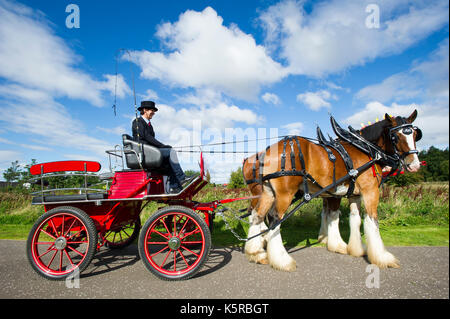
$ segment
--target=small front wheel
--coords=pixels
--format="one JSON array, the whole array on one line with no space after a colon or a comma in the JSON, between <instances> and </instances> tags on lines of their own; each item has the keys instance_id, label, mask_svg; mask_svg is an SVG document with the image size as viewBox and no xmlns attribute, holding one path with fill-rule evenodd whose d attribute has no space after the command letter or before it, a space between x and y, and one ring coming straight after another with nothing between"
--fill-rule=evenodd
<instances>
[{"instance_id":1,"label":"small front wheel","mask_svg":"<svg viewBox=\"0 0 450 319\"><path fill-rule=\"evenodd\" d=\"M145 265L150 271L158 277L165 280L183 280L193 277L201 268L207 259L211 246L211 235L208 227L203 219L190 209L182 206L169 206L158 211L148 219L142 229L139 239L139 254Z\"/></svg>"}]
</instances>

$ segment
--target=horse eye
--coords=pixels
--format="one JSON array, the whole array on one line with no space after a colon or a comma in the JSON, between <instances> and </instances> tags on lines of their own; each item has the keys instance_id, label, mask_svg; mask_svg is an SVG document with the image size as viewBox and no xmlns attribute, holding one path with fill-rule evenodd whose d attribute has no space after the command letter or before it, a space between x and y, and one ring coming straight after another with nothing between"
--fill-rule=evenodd
<instances>
[{"instance_id":1,"label":"horse eye","mask_svg":"<svg viewBox=\"0 0 450 319\"><path fill-rule=\"evenodd\" d=\"M413 130L410 128L405 128L402 130L403 134L408 135L412 134Z\"/></svg>"}]
</instances>

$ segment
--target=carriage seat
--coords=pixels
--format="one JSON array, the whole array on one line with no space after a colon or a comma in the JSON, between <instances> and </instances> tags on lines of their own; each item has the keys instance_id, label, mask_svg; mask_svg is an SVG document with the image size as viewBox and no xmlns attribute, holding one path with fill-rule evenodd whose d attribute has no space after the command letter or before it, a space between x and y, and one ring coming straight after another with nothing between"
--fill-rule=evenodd
<instances>
[{"instance_id":1,"label":"carriage seat","mask_svg":"<svg viewBox=\"0 0 450 319\"><path fill-rule=\"evenodd\" d=\"M157 147L151 145L135 142L132 137L126 134L122 134L123 142L123 148L127 167L131 169L141 169L141 165L143 169L153 169L160 168L163 162L163 158L161 152Z\"/></svg>"}]
</instances>

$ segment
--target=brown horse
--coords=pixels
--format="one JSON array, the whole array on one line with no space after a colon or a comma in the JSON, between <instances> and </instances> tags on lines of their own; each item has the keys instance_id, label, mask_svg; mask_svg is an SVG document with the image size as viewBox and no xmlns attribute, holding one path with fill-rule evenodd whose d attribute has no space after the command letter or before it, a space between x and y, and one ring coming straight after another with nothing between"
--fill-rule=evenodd
<instances>
[{"instance_id":1,"label":"brown horse","mask_svg":"<svg viewBox=\"0 0 450 319\"><path fill-rule=\"evenodd\" d=\"M335 166L329 159L329 155L325 149L310 139L294 137L297 143L292 143L287 147L283 140L270 146L265 151L254 155L245 160L243 166L243 174L252 195L260 195L259 199L254 199L251 204L250 226L245 247L246 256L250 261L263 264L269 264L276 269L291 271L296 268L295 260L288 254L283 245L279 225L260 236L252 237L268 229L264 221L269 212L275 221L280 221L296 195L303 195L309 192L313 194L321 189L320 185L327 186L349 173L342 158L333 148L332 153L336 157ZM398 259L385 249L379 231L377 211L379 200L380 177L373 174L371 168L358 174L354 182L353 194L347 194L350 184L348 180L321 194L324 199L321 228L319 232L319 240L327 243L328 250L354 256L363 256L367 253L369 261L381 268L392 267L399 267ZM385 119L359 131L360 135L377 146L386 154L397 155L399 165L411 172L416 172L420 167L415 143L420 137L421 131L411 125L417 116L416 110L407 118L385 115ZM350 211L350 237L348 245L341 238L338 228L340 197L349 195ZM372 160L368 155L348 142L339 141L349 155L356 169ZM256 176L263 177L281 171L282 167L286 170L301 170L308 173L311 179L300 176L281 176L259 181ZM361 240L360 227L361 223L360 210L361 195L365 206L366 212L364 227L367 244L367 251ZM374 165L375 171L381 172L383 163L378 161Z\"/></svg>"}]
</instances>

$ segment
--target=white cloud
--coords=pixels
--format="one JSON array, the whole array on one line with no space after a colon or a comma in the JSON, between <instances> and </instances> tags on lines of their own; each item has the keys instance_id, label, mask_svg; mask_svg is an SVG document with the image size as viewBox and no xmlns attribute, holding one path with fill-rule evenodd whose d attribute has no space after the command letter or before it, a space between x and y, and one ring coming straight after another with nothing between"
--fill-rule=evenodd
<instances>
[{"instance_id":1,"label":"white cloud","mask_svg":"<svg viewBox=\"0 0 450 319\"><path fill-rule=\"evenodd\" d=\"M443 27L448 21L448 1L376 1L380 9L380 29L368 29L364 23L368 15L365 10L367 5L374 1L337 0L326 2L315 3L310 13L304 9L304 1L287 0L274 5L261 14L260 20L266 30L266 42L273 52L277 52L281 58L288 62L289 73L321 77L333 73L340 72L354 66L362 65L377 58L399 53Z\"/></svg>"},{"instance_id":2,"label":"white cloud","mask_svg":"<svg viewBox=\"0 0 450 319\"><path fill-rule=\"evenodd\" d=\"M9 164L14 161L19 159L19 158L21 155L21 153L16 151L8 150L0 150L0 165Z\"/></svg>"},{"instance_id":3,"label":"white cloud","mask_svg":"<svg viewBox=\"0 0 450 319\"><path fill-rule=\"evenodd\" d=\"M119 126L111 128L105 128L97 126L97 129L104 132L111 134L120 135L125 134L129 134L129 129L127 129L122 125L120 126Z\"/></svg>"},{"instance_id":4,"label":"white cloud","mask_svg":"<svg viewBox=\"0 0 450 319\"><path fill-rule=\"evenodd\" d=\"M360 90L355 96L360 99L370 101L363 110L348 118L347 122L358 126L362 122L372 121L377 117L381 119L385 113L407 116L416 108L419 114L415 124L421 128L424 134L423 140L418 143L419 146L448 146L449 140L449 68L449 44L448 39L440 43L438 48L422 61L415 61L411 67L406 71L394 74L379 83L368 86ZM389 102L393 102L390 106L386 106ZM411 101L415 103L405 104Z\"/></svg>"},{"instance_id":5,"label":"white cloud","mask_svg":"<svg viewBox=\"0 0 450 319\"><path fill-rule=\"evenodd\" d=\"M293 122L295 123L291 123L281 126L281 128L287 130L287 135L300 135L304 128L304 124L301 122Z\"/></svg>"},{"instance_id":6,"label":"white cloud","mask_svg":"<svg viewBox=\"0 0 450 319\"><path fill-rule=\"evenodd\" d=\"M104 157L104 150L113 148L108 143L97 138L91 137L85 128L82 122L71 117L66 107L59 103L54 101L52 97L40 91L35 91L31 89L25 89L15 86L0 86L0 96L3 100L0 110L0 122L4 123L3 128L8 131L23 135L29 138L37 138L47 146L56 146L62 148L73 148L93 152Z\"/></svg>"},{"instance_id":7,"label":"white cloud","mask_svg":"<svg viewBox=\"0 0 450 319\"><path fill-rule=\"evenodd\" d=\"M113 75L106 74L102 76L106 79L104 82L97 82L95 85L98 90L102 90L109 91L111 95L112 95L116 94L118 98L123 98L131 93L131 89L129 87L126 83L122 75L118 73L117 77L117 79L115 75Z\"/></svg>"},{"instance_id":8,"label":"white cloud","mask_svg":"<svg viewBox=\"0 0 450 319\"><path fill-rule=\"evenodd\" d=\"M447 39L440 44L438 49L431 53L427 60L423 61L415 61L409 70L391 75L380 83L367 86L361 89L356 95L357 98L365 100L374 100L382 102L387 102L392 100L397 101L414 98L437 99L443 99L448 100L449 96L449 43Z\"/></svg>"},{"instance_id":9,"label":"white cloud","mask_svg":"<svg viewBox=\"0 0 450 319\"><path fill-rule=\"evenodd\" d=\"M163 43L168 52L150 52L145 50L132 52L131 59L142 68L141 76L148 79L157 79L172 86L197 89L210 88L234 97L250 100L255 99L262 86L278 82L287 74L280 64L271 59L263 46L257 44L252 36L243 32L234 24L228 27L223 24L223 20L212 7L208 7L200 12L189 10L179 16L178 21L165 23L159 26L156 35ZM129 55L124 55L123 59L130 59Z\"/></svg>"},{"instance_id":10,"label":"white cloud","mask_svg":"<svg viewBox=\"0 0 450 319\"><path fill-rule=\"evenodd\" d=\"M138 94L141 98L143 100L152 100L154 101L159 100L159 96L158 95L154 90L148 89L147 89L144 94Z\"/></svg>"},{"instance_id":11,"label":"white cloud","mask_svg":"<svg viewBox=\"0 0 450 319\"><path fill-rule=\"evenodd\" d=\"M262 94L262 98L266 103L270 103L276 105L282 104L280 99L276 94L267 92L263 95Z\"/></svg>"},{"instance_id":12,"label":"white cloud","mask_svg":"<svg viewBox=\"0 0 450 319\"><path fill-rule=\"evenodd\" d=\"M393 103L389 106L378 102L370 102L361 110L344 120L346 124L351 125L356 129L360 128L360 123L366 123L370 121L374 122L376 118L383 119L385 112L392 116L399 116L408 117L416 108L418 112L417 118L413 124L417 126L423 131L423 139L417 143L418 148L433 146L448 146L449 140L449 111L448 106L439 106L426 104L412 105L405 105Z\"/></svg>"},{"instance_id":13,"label":"white cloud","mask_svg":"<svg viewBox=\"0 0 450 319\"><path fill-rule=\"evenodd\" d=\"M51 24L41 12L13 2L0 0L0 78L4 78L12 84L23 86L27 88L40 90L50 93L55 97L60 96L85 100L96 106L104 105L102 94L104 90L114 92L113 80L112 75L104 75L107 81L97 81L84 71L78 69L74 66L81 61L81 57L74 53L62 39L54 34ZM118 96L124 96L129 90L120 75L118 81L119 86Z\"/></svg>"},{"instance_id":14,"label":"white cloud","mask_svg":"<svg viewBox=\"0 0 450 319\"><path fill-rule=\"evenodd\" d=\"M301 102L304 104L310 109L314 111L318 111L322 108L331 108L331 104L327 100L333 99L337 100L337 97L326 90L319 90L321 91L313 92L308 92L300 94L297 95L297 101Z\"/></svg>"},{"instance_id":15,"label":"white cloud","mask_svg":"<svg viewBox=\"0 0 450 319\"><path fill-rule=\"evenodd\" d=\"M262 120L259 116L249 109L242 109L235 105L229 105L223 102L210 106L196 106L188 108L177 109L172 106L161 104L158 105L158 111L152 120L156 133L160 138L157 137L161 142L173 145L184 145L192 135L192 131L195 125L200 125L203 129L212 128L221 131L227 128L232 128L238 123L244 123L248 125L252 125L256 124Z\"/></svg>"}]
</instances>

